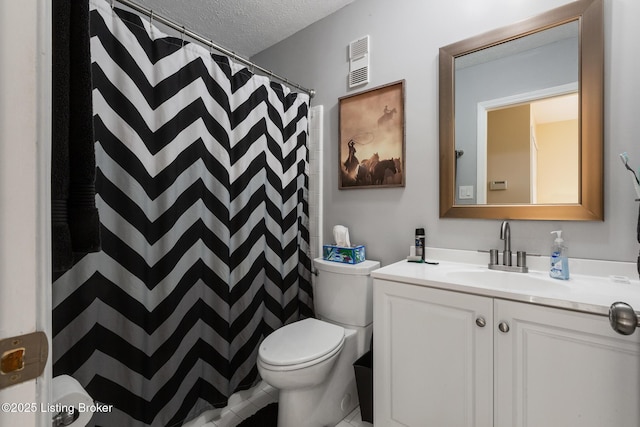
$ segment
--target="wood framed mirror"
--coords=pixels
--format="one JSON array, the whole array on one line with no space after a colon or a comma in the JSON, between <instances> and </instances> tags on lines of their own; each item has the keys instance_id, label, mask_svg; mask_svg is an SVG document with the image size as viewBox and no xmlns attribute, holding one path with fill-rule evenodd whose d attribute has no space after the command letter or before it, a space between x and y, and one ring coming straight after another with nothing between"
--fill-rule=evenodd
<instances>
[{"instance_id":1,"label":"wood framed mirror","mask_svg":"<svg viewBox=\"0 0 640 427\"><path fill-rule=\"evenodd\" d=\"M604 220L603 169L604 51L603 0L578 0L529 19L442 47L439 54L440 218L465 218L553 220ZM546 112L558 111L543 105L571 105L560 109L561 115Z\"/></svg>"}]
</instances>

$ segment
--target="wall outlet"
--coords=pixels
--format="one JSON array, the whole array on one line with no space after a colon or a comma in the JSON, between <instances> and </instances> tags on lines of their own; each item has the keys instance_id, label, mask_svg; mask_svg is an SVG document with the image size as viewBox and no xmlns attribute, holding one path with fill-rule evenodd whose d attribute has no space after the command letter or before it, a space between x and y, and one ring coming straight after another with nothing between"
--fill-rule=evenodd
<instances>
[{"instance_id":1,"label":"wall outlet","mask_svg":"<svg viewBox=\"0 0 640 427\"><path fill-rule=\"evenodd\" d=\"M473 194L474 192L474 188L471 184L470 186L459 186L459 190L458 197L460 200L467 199L471 199L475 196Z\"/></svg>"}]
</instances>

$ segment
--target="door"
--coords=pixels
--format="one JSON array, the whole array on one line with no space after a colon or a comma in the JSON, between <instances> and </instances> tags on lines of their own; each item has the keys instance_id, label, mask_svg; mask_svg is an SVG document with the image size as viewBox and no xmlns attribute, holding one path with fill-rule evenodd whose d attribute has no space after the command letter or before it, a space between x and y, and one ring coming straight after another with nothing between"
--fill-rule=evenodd
<instances>
[{"instance_id":1,"label":"door","mask_svg":"<svg viewBox=\"0 0 640 427\"><path fill-rule=\"evenodd\" d=\"M588 427L616 426L621 427L636 427L640 425L640 335L622 336L611 330L607 317L507 301L496 300L494 309L495 323L495 416L497 427L543 426Z\"/></svg>"},{"instance_id":2,"label":"door","mask_svg":"<svg viewBox=\"0 0 640 427\"><path fill-rule=\"evenodd\" d=\"M51 296L49 202L50 92L51 53L50 42L51 17L49 0L0 1L0 137L0 340L43 330L50 339ZM52 414L40 411L40 403L50 403L49 387L51 374L50 356L44 372L37 380L31 380L0 389L0 426L51 426Z\"/></svg>"},{"instance_id":3,"label":"door","mask_svg":"<svg viewBox=\"0 0 640 427\"><path fill-rule=\"evenodd\" d=\"M493 425L492 403L493 393L493 332L491 326L493 319L493 299L376 279L374 285L374 424L387 427L396 426L462 426L488 427Z\"/></svg>"}]
</instances>

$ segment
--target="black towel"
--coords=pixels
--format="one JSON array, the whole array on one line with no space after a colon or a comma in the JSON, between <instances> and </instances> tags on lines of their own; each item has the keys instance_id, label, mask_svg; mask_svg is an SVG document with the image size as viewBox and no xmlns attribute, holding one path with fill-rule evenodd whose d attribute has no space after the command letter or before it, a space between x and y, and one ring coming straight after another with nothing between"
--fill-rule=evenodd
<instances>
[{"instance_id":1,"label":"black towel","mask_svg":"<svg viewBox=\"0 0 640 427\"><path fill-rule=\"evenodd\" d=\"M54 273L66 271L73 265L74 259L86 253L100 251L100 224L95 202L95 159L93 125L89 14L88 0L53 0L53 72L52 177L52 244Z\"/></svg>"}]
</instances>

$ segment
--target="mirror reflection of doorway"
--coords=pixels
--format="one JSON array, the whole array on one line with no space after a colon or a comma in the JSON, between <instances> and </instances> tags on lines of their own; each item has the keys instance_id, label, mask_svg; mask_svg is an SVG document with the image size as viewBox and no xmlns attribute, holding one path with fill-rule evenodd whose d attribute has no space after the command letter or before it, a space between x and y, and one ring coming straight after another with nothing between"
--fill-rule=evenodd
<instances>
[{"instance_id":1,"label":"mirror reflection of doorway","mask_svg":"<svg viewBox=\"0 0 640 427\"><path fill-rule=\"evenodd\" d=\"M487 117L487 204L503 204L507 203L526 204L531 202L531 190L530 131L530 104L525 104L488 111Z\"/></svg>"},{"instance_id":2,"label":"mirror reflection of doorway","mask_svg":"<svg viewBox=\"0 0 640 427\"><path fill-rule=\"evenodd\" d=\"M486 132L486 150L479 150L478 161L483 163L483 167L478 167L478 182L485 185L478 188L479 203L496 204L561 204L579 203L579 192L580 191L578 97L577 93L573 93L486 109L485 114ZM486 156L480 157L480 151L485 151ZM484 169L484 176L479 175Z\"/></svg>"}]
</instances>

